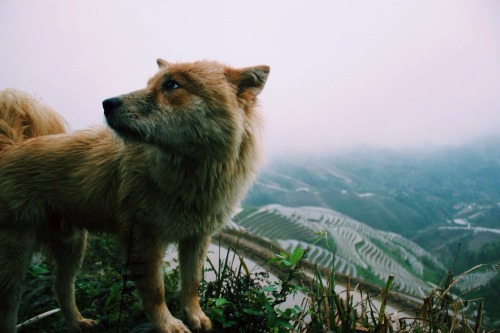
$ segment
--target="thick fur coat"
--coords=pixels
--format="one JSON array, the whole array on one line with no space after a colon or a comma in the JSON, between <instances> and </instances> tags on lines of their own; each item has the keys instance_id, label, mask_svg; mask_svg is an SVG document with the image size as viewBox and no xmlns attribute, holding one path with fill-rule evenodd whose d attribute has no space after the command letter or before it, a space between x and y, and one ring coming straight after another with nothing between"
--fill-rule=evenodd
<instances>
[{"instance_id":1,"label":"thick fur coat","mask_svg":"<svg viewBox=\"0 0 500 333\"><path fill-rule=\"evenodd\" d=\"M270 67L262 66L234 69L215 62L171 63L158 59L159 71L149 80L145 89L105 100L103 104L105 116L109 126L67 133L65 123L54 111L22 93L11 90L0 92L0 332L15 333L22 281L34 252L41 250L56 263L57 271L54 289L63 314L70 329L77 332L95 325L94 321L82 317L76 306L74 294L74 281L84 255L87 232L114 234L120 239L126 253L130 253L129 266L132 278L136 284L146 313L158 332L190 332L184 323L172 316L165 305L161 263L167 244L178 243L181 279L180 293L187 326L195 330L208 331L212 325L200 308L197 295L204 258L211 234L220 229L240 202L255 176L261 158L260 145L261 120L257 106L257 96L263 89Z\"/></svg>"}]
</instances>

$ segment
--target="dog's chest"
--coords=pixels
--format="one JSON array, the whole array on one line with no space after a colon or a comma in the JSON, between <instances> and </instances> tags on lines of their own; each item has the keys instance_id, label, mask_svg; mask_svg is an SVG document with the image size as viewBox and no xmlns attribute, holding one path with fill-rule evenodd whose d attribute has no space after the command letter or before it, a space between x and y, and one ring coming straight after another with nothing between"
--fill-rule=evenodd
<instances>
[{"instance_id":1,"label":"dog's chest","mask_svg":"<svg viewBox=\"0 0 500 333\"><path fill-rule=\"evenodd\" d=\"M232 162L199 160L186 158L164 157L135 170L127 169L122 182L125 194L121 206L131 214L139 210L145 213L146 218L162 232L176 238L199 234L209 234L219 229L230 217L239 204L253 178L254 168L249 165L248 161Z\"/></svg>"},{"instance_id":2,"label":"dog's chest","mask_svg":"<svg viewBox=\"0 0 500 333\"><path fill-rule=\"evenodd\" d=\"M224 182L214 181L211 183L203 183L190 181L186 181L183 185L175 189L160 190L148 193L149 199L143 204L149 204L151 214L154 218L155 222L165 231L176 238L183 238L189 236L200 234L210 234L220 229L228 220L239 203L246 189L246 184L237 182L226 178Z\"/></svg>"}]
</instances>

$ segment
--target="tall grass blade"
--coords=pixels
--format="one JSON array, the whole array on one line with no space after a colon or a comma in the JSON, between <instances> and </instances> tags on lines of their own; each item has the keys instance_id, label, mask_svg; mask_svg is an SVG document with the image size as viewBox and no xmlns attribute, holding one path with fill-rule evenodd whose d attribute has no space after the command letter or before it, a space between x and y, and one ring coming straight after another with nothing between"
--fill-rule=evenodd
<instances>
[{"instance_id":1,"label":"tall grass blade","mask_svg":"<svg viewBox=\"0 0 500 333\"><path fill-rule=\"evenodd\" d=\"M382 302L379 314L378 323L378 325L381 325L383 320L385 320L385 314L387 303L388 298L388 294L391 288L392 284L394 280L394 275L391 274L388 278L386 285L383 291L383 295Z\"/></svg>"},{"instance_id":2,"label":"tall grass blade","mask_svg":"<svg viewBox=\"0 0 500 333\"><path fill-rule=\"evenodd\" d=\"M483 312L484 300L482 300L479 306L478 310L477 317L474 330L475 333L480 333L481 331L482 318Z\"/></svg>"}]
</instances>

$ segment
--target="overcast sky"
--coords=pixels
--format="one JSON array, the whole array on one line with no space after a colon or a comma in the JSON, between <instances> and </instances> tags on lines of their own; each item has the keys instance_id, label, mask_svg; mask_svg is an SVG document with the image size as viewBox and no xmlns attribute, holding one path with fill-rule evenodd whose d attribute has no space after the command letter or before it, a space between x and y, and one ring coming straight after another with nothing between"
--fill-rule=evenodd
<instances>
[{"instance_id":1,"label":"overcast sky","mask_svg":"<svg viewBox=\"0 0 500 333\"><path fill-rule=\"evenodd\" d=\"M361 144L390 146L458 143L485 135L500 133L500 0L304 1L279 0L227 1L205 1L45 0L0 0L0 89L12 87L32 93L58 110L77 129L104 122L101 100L141 88L157 69L155 61L159 56L170 61L217 60L236 67L263 64L271 65L271 74L260 101L265 114L268 151L272 154L287 151L336 149Z\"/></svg>"}]
</instances>

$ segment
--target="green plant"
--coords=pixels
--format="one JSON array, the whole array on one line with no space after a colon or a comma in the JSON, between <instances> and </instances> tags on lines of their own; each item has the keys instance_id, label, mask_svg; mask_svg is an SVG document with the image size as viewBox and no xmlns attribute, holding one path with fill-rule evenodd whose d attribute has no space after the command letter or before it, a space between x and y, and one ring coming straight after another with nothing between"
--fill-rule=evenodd
<instances>
[{"instance_id":1,"label":"green plant","mask_svg":"<svg viewBox=\"0 0 500 333\"><path fill-rule=\"evenodd\" d=\"M270 332L277 333L362 332L375 333L398 332L463 332L470 333L486 331L483 298L466 299L469 293L457 294L455 287L464 277L489 265L478 265L456 276L451 268L441 284L425 296L420 311L414 311L415 315L405 318L388 310L387 305L390 300L394 277L389 276L382 291L365 293L361 284L353 284L349 278L344 286L337 285L333 265L326 273L317 266L310 272L304 262L308 253L307 249L296 248L290 253L281 252L270 259L270 269L278 278L261 269L249 270L246 259L230 248L227 254L218 256L217 263L208 259L213 279L203 281L200 296L202 306L214 325L214 332ZM127 281L123 290L123 278L113 266L116 262L105 255L112 243L97 239L97 250L92 249L89 257L101 260L87 262L76 286L78 302L86 309L84 315L100 320L98 331L107 333L125 331L144 332L148 330L147 321L140 307L133 283ZM30 269L27 279L28 286L24 295L21 322L39 315L52 313L52 315L25 327L20 332L42 332L51 333L64 332L65 325L60 314L53 311L57 306L51 290L52 279L48 273L52 268L46 262L40 261ZM176 293L179 281L179 272L177 268L165 268L164 278L167 304L177 316L181 311ZM295 300L290 306L290 298L295 295ZM97 256L93 251L101 251Z\"/></svg>"},{"instance_id":2,"label":"green plant","mask_svg":"<svg viewBox=\"0 0 500 333\"><path fill-rule=\"evenodd\" d=\"M391 325L390 317L386 314L386 307L388 299L388 295L394 280L394 276L389 276L385 287L379 295L373 296L364 296L360 285L356 285L354 290L351 290L351 282L349 277L344 291L340 292L335 291L335 280L334 267L329 271L328 276L324 277L319 268L316 265L314 278L311 283L311 288L307 290L308 302L307 306L310 319L303 329L303 332L354 332L359 330L369 332L386 332ZM353 293L359 293L361 297L361 301L357 302L354 301ZM381 296L381 301L379 306L374 304L373 299Z\"/></svg>"},{"instance_id":3,"label":"green plant","mask_svg":"<svg viewBox=\"0 0 500 333\"><path fill-rule=\"evenodd\" d=\"M215 274L215 281L203 283L204 304L217 329L222 329L226 332L289 332L294 330L305 317L305 311L298 305L281 310L280 305L286 301L288 296L295 294L302 289L291 282L300 270L300 264L305 254L301 249L297 249L289 255L283 252L270 261L283 269L283 274L278 281L271 281L268 273L260 271L249 271L242 257L231 248L227 253L225 260L219 260L217 267L208 259L211 269ZM238 267L233 270L235 259L238 259ZM229 257L232 251L232 258Z\"/></svg>"},{"instance_id":4,"label":"green plant","mask_svg":"<svg viewBox=\"0 0 500 333\"><path fill-rule=\"evenodd\" d=\"M296 248L290 254L281 252L269 261L281 270L278 280L272 280L266 272L250 272L243 258L235 252L228 252L224 260L219 259L218 268L210 261L211 270L217 274L214 282L205 282L204 303L209 315L215 323L216 330L227 332L301 332L306 333L333 332L337 333L360 332L382 333L387 332L454 332L458 330L465 332L480 332L483 328L483 299L462 300L465 294L457 296L452 294L453 287L463 277L485 265L480 265L466 271L455 278L450 270L444 280L444 285L433 290L424 298L422 308L412 317L400 318L397 313L389 313L387 306L395 279L392 275L387 278L384 288L378 293L371 295L364 293L360 284L352 286L350 278L340 292L336 291L335 275L333 265L327 274L316 266L312 278L308 279L302 264L307 254L307 249ZM301 292L304 298L301 303L287 308L279 307L291 296ZM353 294L359 294L356 302ZM475 302L480 304L474 309ZM308 280L307 286L302 285Z\"/></svg>"}]
</instances>

